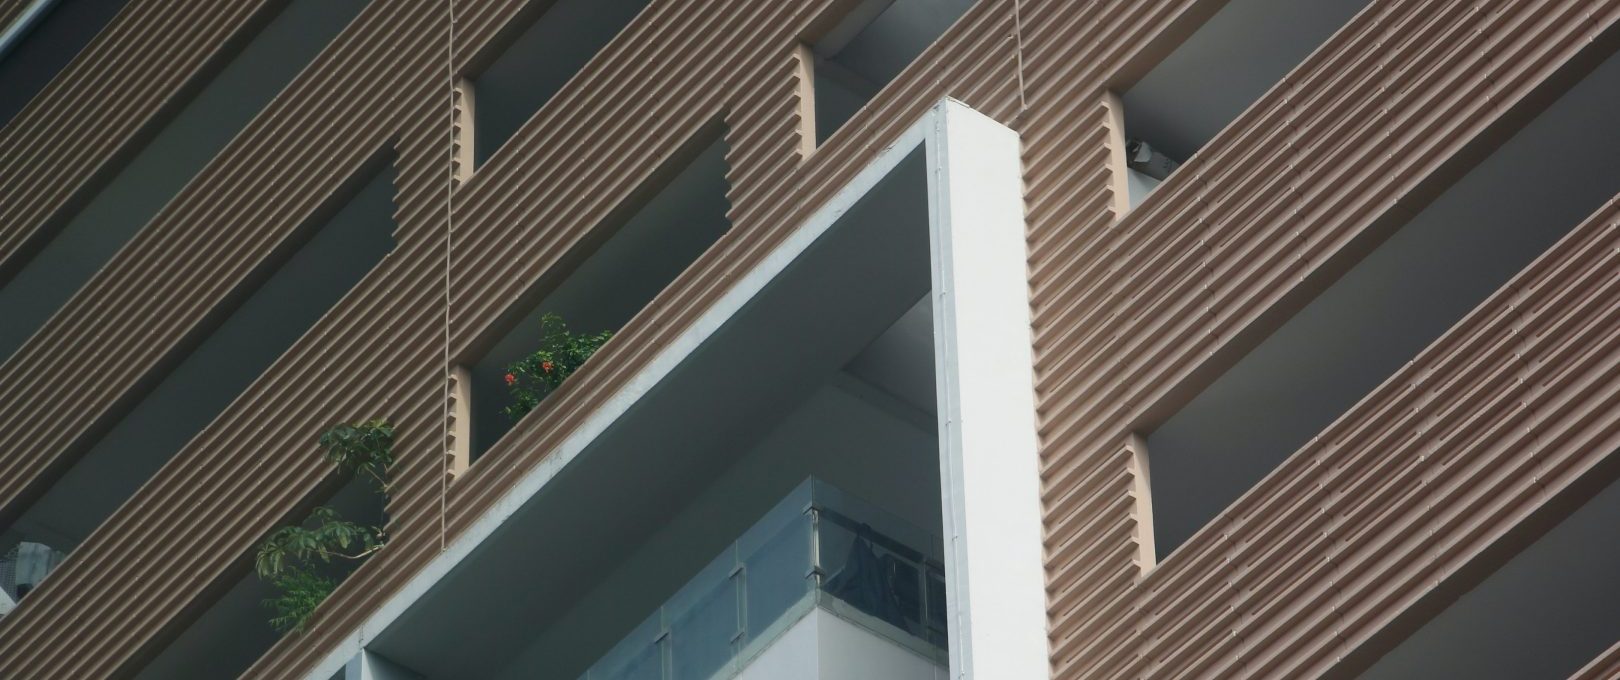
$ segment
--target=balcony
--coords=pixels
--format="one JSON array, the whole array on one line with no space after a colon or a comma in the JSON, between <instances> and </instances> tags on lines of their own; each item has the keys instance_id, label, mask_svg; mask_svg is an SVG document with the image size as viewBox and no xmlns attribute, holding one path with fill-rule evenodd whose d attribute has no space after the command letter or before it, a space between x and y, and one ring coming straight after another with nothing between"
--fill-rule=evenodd
<instances>
[{"instance_id":1,"label":"balcony","mask_svg":"<svg viewBox=\"0 0 1620 680\"><path fill-rule=\"evenodd\" d=\"M584 674L582 680L671 680L744 677L799 678L844 677L827 667L835 663L889 669L884 677L927 678L946 673L945 584L941 540L822 481L808 478L723 551ZM827 624L860 632L858 636L816 636L801 629ZM836 617L837 621L819 621L824 616Z\"/></svg>"},{"instance_id":2,"label":"balcony","mask_svg":"<svg viewBox=\"0 0 1620 680\"><path fill-rule=\"evenodd\" d=\"M1015 134L957 103L944 100L748 271L729 279L724 292L673 338L659 339L647 363L611 351L641 340L636 329L672 321L645 308L599 357L634 374L609 394L580 391L553 415L521 425L529 432L454 483L494 503L356 630L365 630L318 663L311 676L569 680L600 678L941 678L948 674L1032 678L1048 669L1029 349L1025 242ZM810 477L882 506L879 514L819 486ZM541 428L567 433L560 443L539 445L532 436ZM943 552L937 535L956 537Z\"/></svg>"}]
</instances>

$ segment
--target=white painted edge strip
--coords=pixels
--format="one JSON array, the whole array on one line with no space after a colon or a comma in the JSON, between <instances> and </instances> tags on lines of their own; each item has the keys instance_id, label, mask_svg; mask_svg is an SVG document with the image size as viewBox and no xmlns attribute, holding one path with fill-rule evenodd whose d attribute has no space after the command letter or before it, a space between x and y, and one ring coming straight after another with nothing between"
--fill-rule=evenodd
<instances>
[{"instance_id":1,"label":"white painted edge strip","mask_svg":"<svg viewBox=\"0 0 1620 680\"><path fill-rule=\"evenodd\" d=\"M927 158L940 459L946 554L948 628L952 676L959 678L1047 678L1050 674L1040 487L1020 139L1012 130L962 105L948 103L927 138Z\"/></svg>"},{"instance_id":2,"label":"white painted edge strip","mask_svg":"<svg viewBox=\"0 0 1620 680\"><path fill-rule=\"evenodd\" d=\"M59 0L34 0L0 35L0 59L4 59L10 51L20 44L22 40Z\"/></svg>"},{"instance_id":3,"label":"white painted edge strip","mask_svg":"<svg viewBox=\"0 0 1620 680\"><path fill-rule=\"evenodd\" d=\"M553 452L528 472L484 514L382 604L305 676L314 680L328 680L364 651L365 644L400 618L412 604L447 575L606 430L715 333L845 215L853 207L919 147L928 149L930 158L936 158L940 148L958 140L937 140L941 134L950 134L958 125L945 125L944 120L961 121L960 143L983 145L965 151L962 163L971 163L987 152L998 164L1010 157L1010 169L1003 163L995 167L1010 174L1001 180L1002 192L1010 185L1016 196L1016 230L1019 251L1015 286L1001 283L1002 292L1016 288L1017 304L995 295L1000 306L1012 306L1023 319L1016 332L997 338L998 347L1020 333L1024 343L1015 355L1003 358L1007 364L1022 363L1026 395L1004 401L987 395L983 398L1000 404L997 411L1014 411L1020 402L1027 405L1022 413L1015 413L1015 430L1028 429L1030 464L1024 485L1035 489L1033 512L1010 514L1007 519L1022 517L1031 524L1022 531L1008 534L1035 536L1035 570L1031 577L1021 569L1010 570L1029 582L1010 586L1006 592L1032 590L1038 594L1032 619L1003 633L994 632L995 624L982 628L984 644L998 645L998 649L964 656L997 663L1017 653L1011 646L1002 651L1000 638L1021 636L1024 630L1037 630L1038 659L1020 660L1017 668L1041 668L1039 677L1046 677L1048 662L1046 656L1044 580L1039 551L1041 529L1038 501L1038 469L1034 464L1034 410L1028 322L1027 277L1024 272L1021 175L1016 134L960 103L947 98L934 106L892 144L881 150L872 161L764 258L760 264L741 278L718 300L607 401ZM951 525L951 503L996 490L996 484L977 484L947 495L947 532ZM1029 614L1027 603L1017 600L1005 604L981 603L979 608L988 613ZM937 252L940 244L962 243L970 252L978 248L967 235L937 240L930 236ZM963 443L976 441L957 438L951 465L959 466ZM954 284L978 285L977 281L952 272L947 279ZM996 198L996 213L1005 212L1004 196L988 194L968 201ZM979 217L965 207L956 207L964 226ZM987 564L1019 554L1008 555L987 554L973 556ZM991 673L992 666L984 665L984 677L1038 677L1032 675ZM930 169L930 215L935 215L936 186ZM1007 595L984 580L984 597ZM958 183L984 181L960 169ZM980 311L976 305L968 310L947 310L975 319ZM985 542L985 549L1006 548L1005 541ZM947 562L947 572L974 568ZM984 256L1007 255L1006 247L985 252ZM996 573L987 567L977 570L987 579ZM1010 508L1022 506L1022 498L1005 503ZM938 256L936 252L935 288L939 285ZM968 588L969 598L977 598L981 590ZM964 402L955 397L951 401L959 412ZM952 617L952 640L956 640L956 617ZM940 383L975 385L979 378L963 382ZM1002 132L997 136L984 126L993 126ZM1011 447L998 444L998 451L1013 451ZM975 349L981 346L976 340L966 345ZM940 363L936 370L955 370ZM964 644L972 645L976 641L964 638ZM1009 273L1004 262L1000 274ZM941 303L935 298L936 314ZM989 166L978 173L993 171ZM1026 642L1025 648L1037 649Z\"/></svg>"}]
</instances>

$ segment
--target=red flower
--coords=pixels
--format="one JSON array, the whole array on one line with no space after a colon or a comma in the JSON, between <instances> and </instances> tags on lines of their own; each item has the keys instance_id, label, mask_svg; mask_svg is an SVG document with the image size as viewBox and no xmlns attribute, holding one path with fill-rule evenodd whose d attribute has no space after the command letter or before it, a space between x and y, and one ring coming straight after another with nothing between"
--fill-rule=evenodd
<instances>
[{"instance_id":1,"label":"red flower","mask_svg":"<svg viewBox=\"0 0 1620 680\"><path fill-rule=\"evenodd\" d=\"M541 365L542 370L548 373L553 370L553 363L550 361L543 361Z\"/></svg>"},{"instance_id":2,"label":"red flower","mask_svg":"<svg viewBox=\"0 0 1620 680\"><path fill-rule=\"evenodd\" d=\"M504 377L505 382L509 386L513 385L517 380L516 376L511 373L507 373Z\"/></svg>"}]
</instances>

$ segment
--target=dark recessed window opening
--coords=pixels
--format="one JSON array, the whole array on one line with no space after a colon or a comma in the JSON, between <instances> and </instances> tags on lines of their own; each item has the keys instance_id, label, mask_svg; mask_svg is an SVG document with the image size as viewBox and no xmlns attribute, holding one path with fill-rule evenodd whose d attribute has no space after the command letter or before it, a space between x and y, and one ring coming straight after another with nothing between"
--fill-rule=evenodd
<instances>
[{"instance_id":1,"label":"dark recessed window opening","mask_svg":"<svg viewBox=\"0 0 1620 680\"><path fill-rule=\"evenodd\" d=\"M1620 118L1620 56L1610 58L1392 235L1148 436L1156 545L1162 558L1414 357L1620 190L1620 154L1592 154L1590 150L1620 147L1620 129L1611 123ZM1574 158L1581 159L1578 172L1568 172Z\"/></svg>"},{"instance_id":2,"label":"dark recessed window opening","mask_svg":"<svg viewBox=\"0 0 1620 680\"><path fill-rule=\"evenodd\" d=\"M468 78L475 103L474 161L479 167L501 147L648 4L649 0L555 0L540 3L540 13L495 57Z\"/></svg>"},{"instance_id":3,"label":"dark recessed window opening","mask_svg":"<svg viewBox=\"0 0 1620 680\"><path fill-rule=\"evenodd\" d=\"M1292 0L1231 0L1122 96L1125 120L1127 178L1131 207L1138 205L1153 188L1221 131L1366 5L1368 0L1320 0L1306 3Z\"/></svg>"},{"instance_id":4,"label":"dark recessed window opening","mask_svg":"<svg viewBox=\"0 0 1620 680\"><path fill-rule=\"evenodd\" d=\"M714 140L671 162L671 167L656 174L665 184L620 225L610 226L611 234L589 254L478 359L464 365L472 387L462 393L470 398L470 458L474 460L503 436L516 422L505 410L514 401L505 379L510 365L533 353L541 345L542 317L550 313L561 319L571 332L589 334L618 330L669 284L729 229L725 150L719 126L703 133Z\"/></svg>"},{"instance_id":5,"label":"dark recessed window opening","mask_svg":"<svg viewBox=\"0 0 1620 680\"><path fill-rule=\"evenodd\" d=\"M817 144L824 142L962 16L974 0L861 0L834 26L809 46L813 56L815 128Z\"/></svg>"},{"instance_id":6,"label":"dark recessed window opening","mask_svg":"<svg viewBox=\"0 0 1620 680\"><path fill-rule=\"evenodd\" d=\"M280 593L250 570L187 627L165 643L161 652L134 676L138 680L168 680L176 678L234 678L240 676L285 634L274 630L268 621L273 615L262 603ZM386 519L382 503L373 486L357 479L352 479L329 497L312 500L311 506L317 503L333 508L345 519L366 526L382 526ZM321 574L340 582L363 563L334 560Z\"/></svg>"},{"instance_id":7,"label":"dark recessed window opening","mask_svg":"<svg viewBox=\"0 0 1620 680\"><path fill-rule=\"evenodd\" d=\"M127 165L29 259L15 270L0 272L0 362L8 358L113 257L166 204L254 118L359 12L368 0L293 0L242 49ZM77 2L70 0L59 11L70 10ZM0 93L9 93L0 79Z\"/></svg>"},{"instance_id":8,"label":"dark recessed window opening","mask_svg":"<svg viewBox=\"0 0 1620 680\"><path fill-rule=\"evenodd\" d=\"M1620 571L1620 542L1615 542L1615 527L1620 525L1620 484L1612 484L1461 596L1359 676L1365 680L1419 680L1431 678L1469 678L1473 680L1505 680L1576 677L1576 672L1620 639L1620 584L1613 576Z\"/></svg>"}]
</instances>

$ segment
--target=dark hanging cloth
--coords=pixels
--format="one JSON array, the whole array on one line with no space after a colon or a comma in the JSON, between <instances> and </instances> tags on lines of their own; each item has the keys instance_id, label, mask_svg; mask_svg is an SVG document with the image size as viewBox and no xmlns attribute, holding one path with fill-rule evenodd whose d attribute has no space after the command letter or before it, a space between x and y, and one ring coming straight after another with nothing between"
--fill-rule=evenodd
<instances>
[{"instance_id":1,"label":"dark hanging cloth","mask_svg":"<svg viewBox=\"0 0 1620 680\"><path fill-rule=\"evenodd\" d=\"M853 543L843 568L826 583L825 591L866 613L906 630L906 624L897 595L892 586L892 558L886 555L882 559L878 556L865 536L871 529L863 524L860 531Z\"/></svg>"}]
</instances>

